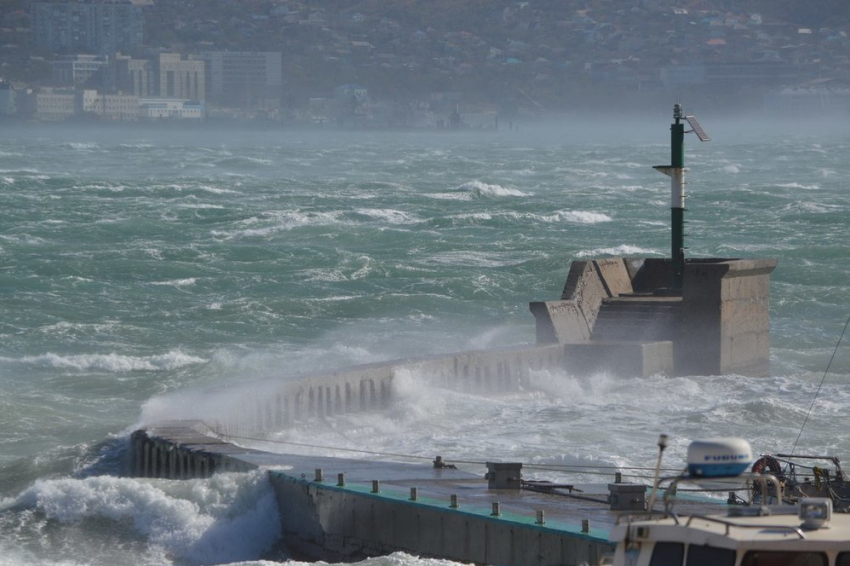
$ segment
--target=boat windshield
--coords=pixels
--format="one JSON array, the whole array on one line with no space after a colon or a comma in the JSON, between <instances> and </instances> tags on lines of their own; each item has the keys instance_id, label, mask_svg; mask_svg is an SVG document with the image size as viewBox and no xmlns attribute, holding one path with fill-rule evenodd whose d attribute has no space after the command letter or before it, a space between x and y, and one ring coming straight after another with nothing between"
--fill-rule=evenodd
<instances>
[{"instance_id":1,"label":"boat windshield","mask_svg":"<svg viewBox=\"0 0 850 566\"><path fill-rule=\"evenodd\" d=\"M687 562L688 566L734 566L736 559L736 554L735 550L705 546L689 545L688 550L688 555Z\"/></svg>"},{"instance_id":2,"label":"boat windshield","mask_svg":"<svg viewBox=\"0 0 850 566\"><path fill-rule=\"evenodd\" d=\"M736 554L734 550L719 548L708 546L689 545L687 551L687 566L735 566ZM660 542L654 545L650 566L666 566L681 565L685 554L684 543Z\"/></svg>"},{"instance_id":3,"label":"boat windshield","mask_svg":"<svg viewBox=\"0 0 850 566\"><path fill-rule=\"evenodd\" d=\"M827 554L816 552L767 551L749 551L744 556L741 566L828 566Z\"/></svg>"}]
</instances>

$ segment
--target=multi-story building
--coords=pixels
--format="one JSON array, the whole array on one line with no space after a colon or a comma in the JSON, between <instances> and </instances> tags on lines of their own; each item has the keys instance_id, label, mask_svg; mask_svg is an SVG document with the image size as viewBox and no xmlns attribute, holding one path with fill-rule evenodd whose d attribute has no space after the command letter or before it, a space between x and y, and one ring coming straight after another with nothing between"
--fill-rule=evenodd
<instances>
[{"instance_id":1,"label":"multi-story building","mask_svg":"<svg viewBox=\"0 0 850 566\"><path fill-rule=\"evenodd\" d=\"M163 53L159 55L156 73L158 81L158 93L160 97L185 99L201 101L206 99L205 70L205 63L201 60L183 60L180 54L168 53Z\"/></svg>"},{"instance_id":2,"label":"multi-story building","mask_svg":"<svg viewBox=\"0 0 850 566\"><path fill-rule=\"evenodd\" d=\"M152 120L167 119L187 119L200 120L204 118L204 106L203 102L176 99L156 98L139 99L139 118Z\"/></svg>"},{"instance_id":3,"label":"multi-story building","mask_svg":"<svg viewBox=\"0 0 850 566\"><path fill-rule=\"evenodd\" d=\"M0 80L0 117L13 115L17 113L16 92L11 83Z\"/></svg>"},{"instance_id":4,"label":"multi-story building","mask_svg":"<svg viewBox=\"0 0 850 566\"><path fill-rule=\"evenodd\" d=\"M282 59L282 52L237 52L217 51L202 54L202 58L207 62L208 76L208 94L211 101L223 106L263 109L272 109L279 108L283 82Z\"/></svg>"},{"instance_id":5,"label":"multi-story building","mask_svg":"<svg viewBox=\"0 0 850 566\"><path fill-rule=\"evenodd\" d=\"M117 55L115 59L115 67L116 89L121 93L133 95L140 97L149 97L157 94L157 83L154 65L151 61L144 59L134 59L128 56Z\"/></svg>"},{"instance_id":6,"label":"multi-story building","mask_svg":"<svg viewBox=\"0 0 850 566\"><path fill-rule=\"evenodd\" d=\"M116 121L134 121L139 119L140 105L140 100L138 96L128 95L103 95L102 114L103 118Z\"/></svg>"},{"instance_id":7,"label":"multi-story building","mask_svg":"<svg viewBox=\"0 0 850 566\"><path fill-rule=\"evenodd\" d=\"M68 119L76 114L77 104L77 94L72 90L59 90L45 89L35 94L35 117L40 120L49 121L59 121Z\"/></svg>"},{"instance_id":8,"label":"multi-story building","mask_svg":"<svg viewBox=\"0 0 850 566\"><path fill-rule=\"evenodd\" d=\"M36 2L32 6L34 44L58 52L78 50L106 54L122 50L129 50L141 45L143 41L143 15L141 6L133 4L128 0L122 1L117 0L110 2L82 2L54 3Z\"/></svg>"},{"instance_id":9,"label":"multi-story building","mask_svg":"<svg viewBox=\"0 0 850 566\"><path fill-rule=\"evenodd\" d=\"M103 56L91 55L78 55L80 54L61 57L52 62L52 72L53 80L57 85L69 86L82 85L89 81L97 72L102 70L108 63L107 58Z\"/></svg>"}]
</instances>

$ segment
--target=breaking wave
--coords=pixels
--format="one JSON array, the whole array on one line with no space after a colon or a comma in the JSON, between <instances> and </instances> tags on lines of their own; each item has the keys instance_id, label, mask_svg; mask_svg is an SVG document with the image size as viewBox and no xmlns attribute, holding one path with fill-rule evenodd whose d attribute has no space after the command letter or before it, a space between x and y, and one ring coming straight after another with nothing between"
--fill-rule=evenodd
<instances>
[{"instance_id":1,"label":"breaking wave","mask_svg":"<svg viewBox=\"0 0 850 566\"><path fill-rule=\"evenodd\" d=\"M476 180L461 184L456 190L466 192L478 197L521 197L528 196L528 194L516 189L508 188L495 184L489 184Z\"/></svg>"},{"instance_id":2,"label":"breaking wave","mask_svg":"<svg viewBox=\"0 0 850 566\"><path fill-rule=\"evenodd\" d=\"M32 366L79 370L98 370L118 373L134 371L168 371L191 365L204 363L208 360L195 356L189 355L177 350L165 354L142 357L123 355L114 353L106 354L88 354L64 356L52 353L35 356L27 356L17 359L2 357L0 361L16 363Z\"/></svg>"}]
</instances>

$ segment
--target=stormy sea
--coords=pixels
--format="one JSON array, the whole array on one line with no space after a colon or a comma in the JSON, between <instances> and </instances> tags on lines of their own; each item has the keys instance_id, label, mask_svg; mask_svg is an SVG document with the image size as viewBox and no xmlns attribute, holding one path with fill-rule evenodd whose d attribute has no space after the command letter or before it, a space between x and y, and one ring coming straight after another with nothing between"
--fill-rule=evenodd
<instances>
[{"instance_id":1,"label":"stormy sea","mask_svg":"<svg viewBox=\"0 0 850 566\"><path fill-rule=\"evenodd\" d=\"M664 257L669 253L669 180L651 168L670 161L668 116L651 119L570 120L495 132L344 132L124 126L4 126L0 154L0 566L255 564L287 558L279 535L280 510L263 474L225 474L189 481L128 478L128 436L144 422L179 417L187 405L200 405L222 387L281 379L357 364L534 342L534 321L527 303L559 298L571 260L611 256ZM850 313L850 135L845 127L792 122L771 124L703 118L711 143L687 136L687 253L689 257L778 258L771 282L771 378L737 376L633 377L537 372L520 391L487 395L442 390L407 376L387 409L297 423L273 434L279 449L352 457L345 449L471 460L492 459L576 466L575 474L542 473L547 480L601 481L598 471L654 465L658 433L671 435L667 464L680 466L691 438L740 435L759 453L789 451L796 442L808 452L850 457L850 344L836 345ZM361 563L367 566L448 564L397 553Z\"/></svg>"}]
</instances>

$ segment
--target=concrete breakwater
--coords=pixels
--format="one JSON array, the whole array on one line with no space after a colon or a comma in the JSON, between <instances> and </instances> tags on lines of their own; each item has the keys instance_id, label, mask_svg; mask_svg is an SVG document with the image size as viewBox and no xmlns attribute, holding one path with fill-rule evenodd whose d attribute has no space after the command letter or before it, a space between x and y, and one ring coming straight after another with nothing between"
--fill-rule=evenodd
<instances>
[{"instance_id":1,"label":"concrete breakwater","mask_svg":"<svg viewBox=\"0 0 850 566\"><path fill-rule=\"evenodd\" d=\"M324 374L303 376L296 381L267 382L254 388L238 388L231 392L220 414L208 412L202 418L216 433L229 436L244 436L281 427L310 418L319 418L346 413L386 407L392 399L394 379L403 373L418 381L435 387L469 392L482 391L509 391L518 389L536 371L558 372L569 371L571 359L579 360L579 356L609 356L616 352L620 365L633 375L650 375L665 372L666 366L656 362L670 358L670 344L627 342L608 346L604 352L595 350L593 344L559 344L537 345L496 350L463 352L442 357L411 359L358 366Z\"/></svg>"},{"instance_id":2,"label":"concrete breakwater","mask_svg":"<svg viewBox=\"0 0 850 566\"><path fill-rule=\"evenodd\" d=\"M662 288L670 271L664 260L611 259L573 262L561 300L530 304L537 321L538 344L490 351L479 351L361 366L225 392L226 402L199 415L188 409L131 435L131 473L136 476L178 479L205 477L215 473L266 469L281 509L283 541L290 550L305 558L338 561L397 551L487 564L591 564L611 548L606 539L619 511L642 510L644 486L620 483L585 489L578 505L565 505L565 498L575 498L572 486L536 486L521 477L521 463L488 463L487 484L477 475L453 469L435 459L433 467L372 461L279 454L239 446L239 442L297 423L351 412L379 410L391 404L400 375L453 391L511 391L528 382L535 371L579 373L606 372L630 375L739 373L745 375L766 375L769 361L769 275L777 263L773 260L692 260L684 265L684 292L673 297ZM513 470L497 486L491 481L506 464Z\"/></svg>"}]
</instances>

